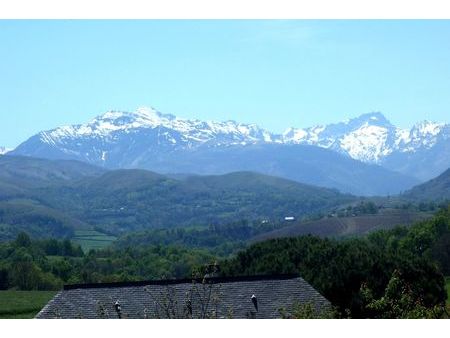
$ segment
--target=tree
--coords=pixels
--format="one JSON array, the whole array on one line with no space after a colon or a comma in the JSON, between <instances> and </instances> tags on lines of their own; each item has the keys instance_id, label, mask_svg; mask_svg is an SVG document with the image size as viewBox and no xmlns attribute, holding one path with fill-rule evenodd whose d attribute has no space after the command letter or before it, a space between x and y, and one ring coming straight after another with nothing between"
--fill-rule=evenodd
<instances>
[{"instance_id":1,"label":"tree","mask_svg":"<svg viewBox=\"0 0 450 338\"><path fill-rule=\"evenodd\" d=\"M218 266L210 264L202 267L197 271L192 274L192 283L190 288L185 294L185 298L183 302L179 304L176 294L176 290L171 285L167 285L161 290L154 290L150 287L145 288L154 303L154 317L157 318L191 319L195 318L200 319L213 318L217 319L219 315L219 306L223 295L221 291L221 285L210 281L208 278L209 275L218 273ZM147 308L143 316L148 319L150 311ZM229 310L227 316L233 312ZM200 275L204 276L202 279Z\"/></svg>"},{"instance_id":2,"label":"tree","mask_svg":"<svg viewBox=\"0 0 450 338\"><path fill-rule=\"evenodd\" d=\"M24 248L20 248L15 252L13 257L11 266L10 275L11 284L17 287L22 290L32 290L37 289L37 286L39 278L39 272L37 266L33 262L32 256L28 254Z\"/></svg>"},{"instance_id":3,"label":"tree","mask_svg":"<svg viewBox=\"0 0 450 338\"><path fill-rule=\"evenodd\" d=\"M371 313L371 317L376 318L396 318L400 319L415 318L442 318L445 311L445 304L437 305L430 307L426 305L424 300L421 295L414 292L414 288L403 278L400 270L395 270L386 288L383 296L379 299L375 299L371 290L367 285L362 285L361 292L365 300L367 310Z\"/></svg>"},{"instance_id":4,"label":"tree","mask_svg":"<svg viewBox=\"0 0 450 338\"><path fill-rule=\"evenodd\" d=\"M315 307L312 303L303 303L303 304L296 302L293 306L291 311L287 311L287 310L283 308L279 310L282 318L285 319L332 319L338 317L338 313L335 309L331 308L320 309Z\"/></svg>"},{"instance_id":5,"label":"tree","mask_svg":"<svg viewBox=\"0 0 450 338\"><path fill-rule=\"evenodd\" d=\"M17 236L16 240L15 241L15 245L18 247L30 247L31 245L31 240L28 234L24 232L20 232Z\"/></svg>"},{"instance_id":6,"label":"tree","mask_svg":"<svg viewBox=\"0 0 450 338\"><path fill-rule=\"evenodd\" d=\"M5 268L0 268L0 290L4 290L8 289L9 285L9 273L7 269Z\"/></svg>"},{"instance_id":7,"label":"tree","mask_svg":"<svg viewBox=\"0 0 450 338\"><path fill-rule=\"evenodd\" d=\"M57 240L55 239L51 239L44 241L44 250L47 255L58 255L60 251L59 248L59 244Z\"/></svg>"},{"instance_id":8,"label":"tree","mask_svg":"<svg viewBox=\"0 0 450 338\"><path fill-rule=\"evenodd\" d=\"M72 245L69 239L65 239L62 244L62 255L65 256L73 256L73 250Z\"/></svg>"}]
</instances>

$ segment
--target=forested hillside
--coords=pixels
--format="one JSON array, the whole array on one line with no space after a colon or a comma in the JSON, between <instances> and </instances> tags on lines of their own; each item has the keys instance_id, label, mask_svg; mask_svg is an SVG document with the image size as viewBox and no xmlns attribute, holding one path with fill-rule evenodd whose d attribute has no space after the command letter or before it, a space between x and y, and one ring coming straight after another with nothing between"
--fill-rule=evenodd
<instances>
[{"instance_id":1,"label":"forested hillside","mask_svg":"<svg viewBox=\"0 0 450 338\"><path fill-rule=\"evenodd\" d=\"M273 223L276 229L286 224L282 220L287 216L294 216L297 221L312 217L320 218L334 213L341 217L319 221L337 225L302 228L295 235L310 233L328 236L364 233L364 226L371 231L386 225L407 224L424 216L419 213L414 217L412 212L403 212L404 216L396 217L379 215L375 217L365 216L363 220L350 218L349 222L357 225L341 228L345 221L339 211L350 217L356 212L359 204L368 199L377 208L386 206L411 209L410 203L421 203L431 201L443 201L448 194L448 171L437 178L413 189L402 196L366 199L340 193L335 190L317 187L275 177L249 172L238 172L224 175L204 176L174 175L170 177L144 170L119 170L109 171L76 161L55 161L13 156L0 156L0 240L12 239L21 231L26 231L33 237L73 237L77 231L95 230L106 235L117 235L149 229L219 226L242 221ZM288 230L280 230L283 235Z\"/></svg>"},{"instance_id":2,"label":"forested hillside","mask_svg":"<svg viewBox=\"0 0 450 338\"><path fill-rule=\"evenodd\" d=\"M90 230L94 229L107 234L116 234L145 229L226 224L240 220L274 220L281 221L286 215L298 218L315 214L325 214L332 208L354 201L356 197L330 189L311 186L284 179L248 172L242 172L216 176L193 176L176 179L144 170L123 170L107 171L74 161L55 161L8 156L3 156L0 160L0 240L14 238L20 230L26 231L34 237L72 237L76 230Z\"/></svg>"},{"instance_id":3,"label":"forested hillside","mask_svg":"<svg viewBox=\"0 0 450 338\"><path fill-rule=\"evenodd\" d=\"M49 160L22 156L7 156L0 156L0 181L4 184L8 183L9 185L22 188L32 188L52 185L52 186L79 180L83 178L97 176L105 172L104 169L78 161Z\"/></svg>"},{"instance_id":4,"label":"forested hillside","mask_svg":"<svg viewBox=\"0 0 450 338\"><path fill-rule=\"evenodd\" d=\"M445 171L437 177L422 184L418 185L407 191L402 195L403 198L415 201L446 201L450 200L450 168Z\"/></svg>"},{"instance_id":5,"label":"forested hillside","mask_svg":"<svg viewBox=\"0 0 450 338\"><path fill-rule=\"evenodd\" d=\"M206 176L192 177L179 181L146 171L139 170L112 171L98 178L87 180L74 188L56 192L49 190L43 192L50 204L59 202L62 210L91 224L119 233L126 231L139 230L147 228L218 224L224 224L243 219L250 220L263 219L281 220L286 216L300 217L325 211L336 206L353 201L356 197L341 194L337 191L300 184L292 181L248 172L236 173L218 176Z\"/></svg>"}]
</instances>

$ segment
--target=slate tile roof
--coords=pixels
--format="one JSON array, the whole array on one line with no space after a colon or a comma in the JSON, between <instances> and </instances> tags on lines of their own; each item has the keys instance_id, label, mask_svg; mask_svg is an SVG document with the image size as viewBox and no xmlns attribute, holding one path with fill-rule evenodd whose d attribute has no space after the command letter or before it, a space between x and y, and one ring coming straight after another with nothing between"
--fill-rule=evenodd
<instances>
[{"instance_id":1,"label":"slate tile roof","mask_svg":"<svg viewBox=\"0 0 450 338\"><path fill-rule=\"evenodd\" d=\"M311 286L299 276L289 275L279 275L277 276L254 276L227 278L218 278L174 280L148 281L143 282L67 285L38 313L37 318L170 318L281 318L280 308L289 312L294 303L310 303L318 310L330 308L331 304Z\"/></svg>"}]
</instances>

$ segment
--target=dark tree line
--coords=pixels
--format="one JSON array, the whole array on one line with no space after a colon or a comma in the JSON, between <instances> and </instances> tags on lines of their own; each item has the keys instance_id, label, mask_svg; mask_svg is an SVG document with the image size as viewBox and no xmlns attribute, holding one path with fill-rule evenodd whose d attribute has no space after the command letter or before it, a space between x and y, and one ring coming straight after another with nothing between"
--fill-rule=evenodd
<instances>
[{"instance_id":1,"label":"dark tree line","mask_svg":"<svg viewBox=\"0 0 450 338\"><path fill-rule=\"evenodd\" d=\"M0 244L0 289L39 290L56 290L61 288L63 284L107 282L141 280L168 278L180 278L188 276L197 271L197 268L214 261L214 256L204 249L190 249L174 246L152 245L136 248L129 247L117 249L92 250L85 254L80 247L67 240L32 240L26 233L20 233L14 241Z\"/></svg>"}]
</instances>

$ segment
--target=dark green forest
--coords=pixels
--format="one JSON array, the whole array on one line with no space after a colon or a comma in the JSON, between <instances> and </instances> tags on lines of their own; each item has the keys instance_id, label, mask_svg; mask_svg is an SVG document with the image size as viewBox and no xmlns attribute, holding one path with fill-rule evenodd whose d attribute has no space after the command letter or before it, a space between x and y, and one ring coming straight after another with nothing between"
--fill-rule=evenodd
<instances>
[{"instance_id":1,"label":"dark green forest","mask_svg":"<svg viewBox=\"0 0 450 338\"><path fill-rule=\"evenodd\" d=\"M365 237L342 240L325 239L311 236L275 239L255 244L240 252L234 257L221 262L222 273L226 275L241 275L287 273L298 273L335 305L339 316L347 316L359 318L380 318L441 317L445 311L446 292L444 275L450 275L450 207L438 212L434 218L428 221L420 222L410 228L400 227L390 230L377 231Z\"/></svg>"},{"instance_id":2,"label":"dark green forest","mask_svg":"<svg viewBox=\"0 0 450 338\"><path fill-rule=\"evenodd\" d=\"M127 281L147 279L178 278L189 276L196 272L197 268L214 261L214 256L206 250L198 249L191 249L174 246L164 246L158 245L136 248L92 250L85 254L79 246L72 244L69 239L61 241L56 239L40 240L32 240L24 233L20 233L15 241L0 244L0 289L37 290L56 290L61 288L63 284Z\"/></svg>"},{"instance_id":3,"label":"dark green forest","mask_svg":"<svg viewBox=\"0 0 450 338\"><path fill-rule=\"evenodd\" d=\"M108 248L86 252L69 240L46 239L33 241L26 233L20 233L15 240L0 244L0 288L24 290L57 290L64 284L140 280L189 277L201 275L206 265L213 263L219 264L223 276L286 273L298 273L335 305L335 317L367 318L390 318L441 317L445 315L446 290L444 275L450 275L450 206L436 214L432 219L418 223L408 228L404 227L374 232L367 236L340 240L306 236L270 240L254 244L246 248L241 238L248 231L262 231L257 228L250 230L254 225L244 222L232 224L222 233L213 229L169 230L160 233L154 232L154 243L149 243L148 238L143 243L120 241ZM228 242L233 243L229 248L221 247L220 243Z\"/></svg>"}]
</instances>

